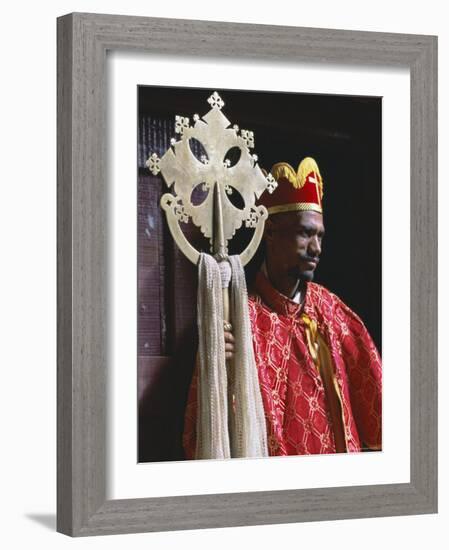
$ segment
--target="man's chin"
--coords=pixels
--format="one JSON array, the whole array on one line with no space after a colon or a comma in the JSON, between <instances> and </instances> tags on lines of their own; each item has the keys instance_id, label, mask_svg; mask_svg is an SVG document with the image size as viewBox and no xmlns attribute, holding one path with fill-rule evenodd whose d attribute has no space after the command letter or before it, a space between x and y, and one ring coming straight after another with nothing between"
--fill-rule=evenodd
<instances>
[{"instance_id":1,"label":"man's chin","mask_svg":"<svg viewBox=\"0 0 449 550\"><path fill-rule=\"evenodd\" d=\"M295 278L305 282L309 282L313 281L314 277L315 270L314 269L310 270L301 270L296 268L290 271L290 275Z\"/></svg>"},{"instance_id":2,"label":"man's chin","mask_svg":"<svg viewBox=\"0 0 449 550\"><path fill-rule=\"evenodd\" d=\"M302 280L306 282L309 282L313 281L314 277L314 271L312 270L308 270L310 271L304 271L300 273L299 278Z\"/></svg>"}]
</instances>

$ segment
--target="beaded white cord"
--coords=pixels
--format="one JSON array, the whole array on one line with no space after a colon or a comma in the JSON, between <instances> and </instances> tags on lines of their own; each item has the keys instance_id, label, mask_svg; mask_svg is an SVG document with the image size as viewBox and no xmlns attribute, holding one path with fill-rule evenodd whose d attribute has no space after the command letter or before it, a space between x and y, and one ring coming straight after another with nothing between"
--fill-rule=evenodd
<instances>
[{"instance_id":1,"label":"beaded white cord","mask_svg":"<svg viewBox=\"0 0 449 550\"><path fill-rule=\"evenodd\" d=\"M227 280L229 275L226 270L221 269L213 257L202 253L199 262L198 307L199 353L197 430L196 458L263 457L268 455L265 417L254 356L248 308L248 299L244 271L238 256L229 257L232 273L231 296L231 308L235 342L234 355L231 366L232 378L227 376L224 346L222 287L226 287L229 281L222 281L222 274ZM232 410L228 406L228 383L233 405Z\"/></svg>"}]
</instances>

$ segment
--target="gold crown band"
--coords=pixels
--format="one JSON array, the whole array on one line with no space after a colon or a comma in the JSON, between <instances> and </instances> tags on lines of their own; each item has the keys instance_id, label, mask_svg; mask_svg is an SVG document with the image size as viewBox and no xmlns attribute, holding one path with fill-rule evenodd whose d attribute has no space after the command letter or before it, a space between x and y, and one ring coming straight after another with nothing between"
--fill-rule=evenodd
<instances>
[{"instance_id":1,"label":"gold crown band","mask_svg":"<svg viewBox=\"0 0 449 550\"><path fill-rule=\"evenodd\" d=\"M286 212L301 211L314 211L322 214L322 208L318 204L301 202L301 203L288 204L275 206L268 208L268 213L273 214Z\"/></svg>"}]
</instances>

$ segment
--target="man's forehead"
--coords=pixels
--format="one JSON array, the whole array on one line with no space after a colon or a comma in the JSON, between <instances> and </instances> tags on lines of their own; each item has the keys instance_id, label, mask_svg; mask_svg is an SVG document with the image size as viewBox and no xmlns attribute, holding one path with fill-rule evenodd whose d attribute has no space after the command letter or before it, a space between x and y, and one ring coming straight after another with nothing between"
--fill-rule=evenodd
<instances>
[{"instance_id":1,"label":"man's forehead","mask_svg":"<svg viewBox=\"0 0 449 550\"><path fill-rule=\"evenodd\" d=\"M286 227L306 225L310 227L320 228L324 227L322 214L314 211L294 211L290 212L286 212L270 215L270 219L275 223Z\"/></svg>"}]
</instances>

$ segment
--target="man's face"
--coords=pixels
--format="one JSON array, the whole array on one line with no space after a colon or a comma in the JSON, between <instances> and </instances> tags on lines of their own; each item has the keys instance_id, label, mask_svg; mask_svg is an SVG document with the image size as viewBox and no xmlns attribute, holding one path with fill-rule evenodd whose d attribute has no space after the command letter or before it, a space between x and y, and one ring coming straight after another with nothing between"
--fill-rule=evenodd
<instances>
[{"instance_id":1,"label":"man's face","mask_svg":"<svg viewBox=\"0 0 449 550\"><path fill-rule=\"evenodd\" d=\"M290 212L271 215L267 221L265 233L267 260L271 269L275 270L280 276L287 276L293 279L312 280L321 254L321 246L324 233L323 219L321 214L311 211L305 212Z\"/></svg>"}]
</instances>

